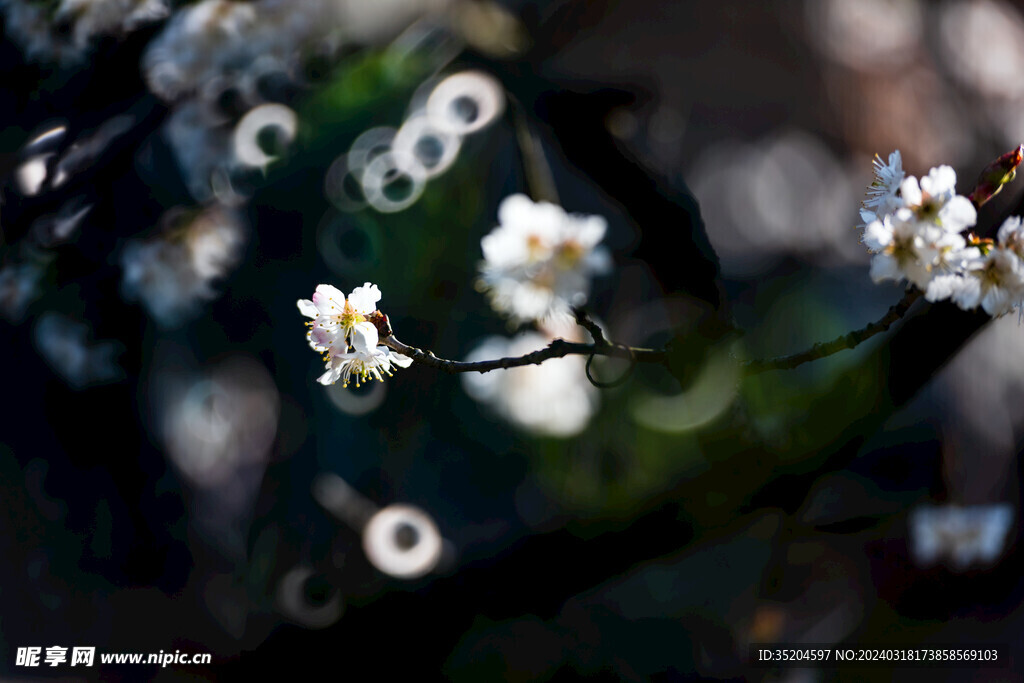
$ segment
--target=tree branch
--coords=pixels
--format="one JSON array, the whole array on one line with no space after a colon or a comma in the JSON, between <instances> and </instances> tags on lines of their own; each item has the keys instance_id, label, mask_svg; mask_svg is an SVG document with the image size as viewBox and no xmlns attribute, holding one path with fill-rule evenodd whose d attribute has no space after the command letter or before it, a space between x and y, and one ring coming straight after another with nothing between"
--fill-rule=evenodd
<instances>
[{"instance_id":1,"label":"tree branch","mask_svg":"<svg viewBox=\"0 0 1024 683\"><path fill-rule=\"evenodd\" d=\"M650 363L665 363L668 353L662 349L637 348L610 344L592 344L569 342L559 338L554 340L545 348L517 357L508 357L499 359L469 362L449 360L437 357L431 352L409 346L396 339L393 334L382 338L381 342L394 351L409 357L421 364L453 374L467 372L487 372L497 369L505 369L530 365L537 365L549 359L563 357L569 355L605 356Z\"/></svg>"},{"instance_id":2,"label":"tree branch","mask_svg":"<svg viewBox=\"0 0 1024 683\"><path fill-rule=\"evenodd\" d=\"M449 360L437 357L434 353L406 345L391 334L381 335L381 342L394 351L409 357L416 362L451 374L467 372L481 372L540 364L549 359L575 355L616 357L636 362L667 364L670 352L667 348L655 349L631 347L607 341L600 329L582 309L574 309L576 321L594 337L596 343L588 344L556 339L544 348L521 356L470 362ZM872 337L889 330L923 294L919 289L912 288L878 320L830 341L814 344L811 348L799 353L767 359L757 359L745 362L742 366L745 375L752 375L774 370L793 369L805 363L817 360L857 346Z\"/></svg>"},{"instance_id":3,"label":"tree branch","mask_svg":"<svg viewBox=\"0 0 1024 683\"><path fill-rule=\"evenodd\" d=\"M851 349L870 338L889 329L892 325L906 314L912 304L921 297L922 292L916 288L908 289L901 300L892 306L882 318L858 330L853 331L830 341L816 344L809 349L796 354L768 359L758 359L746 362L743 367L745 374L750 375L773 370L791 369L808 362L820 359L846 349Z\"/></svg>"}]
</instances>

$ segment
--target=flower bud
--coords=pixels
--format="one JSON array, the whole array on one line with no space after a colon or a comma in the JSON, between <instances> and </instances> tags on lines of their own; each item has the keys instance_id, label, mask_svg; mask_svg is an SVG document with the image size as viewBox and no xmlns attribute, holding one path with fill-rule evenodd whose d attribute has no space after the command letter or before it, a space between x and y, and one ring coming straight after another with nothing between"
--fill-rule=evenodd
<instances>
[{"instance_id":1,"label":"flower bud","mask_svg":"<svg viewBox=\"0 0 1024 683\"><path fill-rule=\"evenodd\" d=\"M1011 182L1015 177L1017 168L1024 159L1024 143L1015 149L1002 155L996 160L987 166L981 173L974 189L968 197L976 207L980 207L997 194L1005 184Z\"/></svg>"}]
</instances>

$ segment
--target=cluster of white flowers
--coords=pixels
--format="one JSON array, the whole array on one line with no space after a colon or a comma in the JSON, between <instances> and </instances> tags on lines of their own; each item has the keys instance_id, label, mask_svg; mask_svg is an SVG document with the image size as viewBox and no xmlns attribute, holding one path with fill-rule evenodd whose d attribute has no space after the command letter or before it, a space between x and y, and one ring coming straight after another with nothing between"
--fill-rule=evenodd
<instances>
[{"instance_id":1,"label":"cluster of white flowers","mask_svg":"<svg viewBox=\"0 0 1024 683\"><path fill-rule=\"evenodd\" d=\"M62 0L58 3L36 3L25 0L3 0L0 5L9 35L24 47L28 58L36 61L69 64L83 61L95 39L131 32L143 25L165 18L169 12L167 0Z\"/></svg>"},{"instance_id":2,"label":"cluster of white flowers","mask_svg":"<svg viewBox=\"0 0 1024 683\"><path fill-rule=\"evenodd\" d=\"M905 177L900 155L898 151L890 155L887 163L875 157L875 179L869 188L861 214L864 229L863 242L873 254L870 273L875 282L886 280L907 281L922 290L929 301L951 300L966 311L981 306L991 316L1003 315L1019 307L1024 296L1024 234L1019 217L1010 217L1000 227L996 241L978 239L972 235L966 238L962 233L974 226L977 218L975 207L969 199L956 193L956 173L948 166L933 168L924 178Z\"/></svg>"},{"instance_id":3,"label":"cluster of white flowers","mask_svg":"<svg viewBox=\"0 0 1024 683\"><path fill-rule=\"evenodd\" d=\"M484 259L481 265L480 288L488 293L493 307L516 322L531 321L555 321L571 317L571 307L583 305L589 296L591 275L607 273L611 265L610 254L599 244L608 228L605 219L599 216L570 215L559 206L545 202L535 203L524 195L518 194L505 198L498 210L499 225L481 241Z\"/></svg>"},{"instance_id":4,"label":"cluster of white flowers","mask_svg":"<svg viewBox=\"0 0 1024 683\"><path fill-rule=\"evenodd\" d=\"M333 384L340 379L346 388L353 376L357 386L369 379L383 380L383 374L391 376L393 366L406 368L412 363L412 359L392 351L386 345L379 345L378 329L367 317L374 313L381 294L378 287L367 282L363 286L355 288L347 298L341 291L330 285L322 284L318 286L311 300L297 300L300 313L314 320L305 324L311 328L307 333L307 340L312 348L323 355L327 370L318 380L323 385Z\"/></svg>"}]
</instances>

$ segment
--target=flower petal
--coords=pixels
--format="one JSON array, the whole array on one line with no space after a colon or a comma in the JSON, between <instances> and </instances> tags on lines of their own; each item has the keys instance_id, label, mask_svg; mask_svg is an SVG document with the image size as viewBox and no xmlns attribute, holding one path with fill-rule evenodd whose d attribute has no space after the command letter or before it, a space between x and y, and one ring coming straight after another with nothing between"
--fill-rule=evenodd
<instances>
[{"instance_id":1,"label":"flower petal","mask_svg":"<svg viewBox=\"0 0 1024 683\"><path fill-rule=\"evenodd\" d=\"M1004 222L999 229L998 234L998 240L1001 245L1005 245L1014 240L1021 230L1021 217L1017 216L1009 216Z\"/></svg>"},{"instance_id":2,"label":"flower petal","mask_svg":"<svg viewBox=\"0 0 1024 683\"><path fill-rule=\"evenodd\" d=\"M979 305L981 298L981 283L979 277L969 276L963 278L963 282L959 284L958 289L952 293L952 299L962 310L971 310L975 308Z\"/></svg>"},{"instance_id":3,"label":"flower petal","mask_svg":"<svg viewBox=\"0 0 1024 683\"><path fill-rule=\"evenodd\" d=\"M352 345L358 353L371 354L377 346L378 340L378 333L376 328L372 323L366 322L357 323L353 328L351 338Z\"/></svg>"},{"instance_id":4,"label":"flower petal","mask_svg":"<svg viewBox=\"0 0 1024 683\"><path fill-rule=\"evenodd\" d=\"M928 285L925 295L927 301L934 302L953 298L960 288L964 287L964 278L958 275L938 275Z\"/></svg>"},{"instance_id":5,"label":"flower petal","mask_svg":"<svg viewBox=\"0 0 1024 683\"><path fill-rule=\"evenodd\" d=\"M921 204L922 200L922 193L916 177L910 176L903 181L900 187L901 196L905 203L910 206L916 206Z\"/></svg>"},{"instance_id":6,"label":"flower petal","mask_svg":"<svg viewBox=\"0 0 1024 683\"><path fill-rule=\"evenodd\" d=\"M947 165L943 165L936 168L932 168L927 176L921 179L920 183L920 187L922 191L927 193L933 197L940 197L955 194L956 174L953 168Z\"/></svg>"},{"instance_id":7,"label":"flower petal","mask_svg":"<svg viewBox=\"0 0 1024 683\"><path fill-rule=\"evenodd\" d=\"M882 253L875 255L872 259L870 270L870 277L877 283L888 279L900 281L904 276L900 269L897 259L888 254Z\"/></svg>"},{"instance_id":8,"label":"flower petal","mask_svg":"<svg viewBox=\"0 0 1024 683\"><path fill-rule=\"evenodd\" d=\"M328 370L316 380L321 384L327 386L335 383L340 378L340 366L336 367L328 366Z\"/></svg>"},{"instance_id":9,"label":"flower petal","mask_svg":"<svg viewBox=\"0 0 1024 683\"><path fill-rule=\"evenodd\" d=\"M949 232L959 233L968 228L975 225L977 218L977 212L970 200L962 196L956 196L951 198L939 212L939 217L943 229Z\"/></svg>"},{"instance_id":10,"label":"flower petal","mask_svg":"<svg viewBox=\"0 0 1024 683\"><path fill-rule=\"evenodd\" d=\"M413 363L413 359L402 354L390 350L383 346L379 349L387 349L389 361L398 367L407 368Z\"/></svg>"},{"instance_id":11,"label":"flower petal","mask_svg":"<svg viewBox=\"0 0 1024 683\"><path fill-rule=\"evenodd\" d=\"M344 307L345 297L343 293L334 286L326 284L321 284L317 288L313 296L312 300L321 315L335 314L340 313Z\"/></svg>"},{"instance_id":12,"label":"flower petal","mask_svg":"<svg viewBox=\"0 0 1024 683\"><path fill-rule=\"evenodd\" d=\"M363 286L355 288L348 298L348 302L357 313L364 314L372 313L376 308L376 304L381 300L382 295L377 285L366 282Z\"/></svg>"},{"instance_id":13,"label":"flower petal","mask_svg":"<svg viewBox=\"0 0 1024 683\"><path fill-rule=\"evenodd\" d=\"M873 252L878 252L882 251L892 242L893 232L889 219L885 221L874 220L865 227L863 238L863 243Z\"/></svg>"}]
</instances>

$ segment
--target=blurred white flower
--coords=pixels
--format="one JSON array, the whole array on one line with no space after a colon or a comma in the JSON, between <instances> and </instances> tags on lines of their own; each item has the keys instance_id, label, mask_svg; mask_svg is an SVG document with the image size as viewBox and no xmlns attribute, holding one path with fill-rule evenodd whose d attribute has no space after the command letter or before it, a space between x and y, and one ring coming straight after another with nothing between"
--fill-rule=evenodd
<instances>
[{"instance_id":1,"label":"blurred white flower","mask_svg":"<svg viewBox=\"0 0 1024 683\"><path fill-rule=\"evenodd\" d=\"M24 318L29 306L40 295L40 283L46 271L47 262L44 258L22 261L14 261L0 266L0 316L12 322L18 323Z\"/></svg>"},{"instance_id":2,"label":"blurred white flower","mask_svg":"<svg viewBox=\"0 0 1024 683\"><path fill-rule=\"evenodd\" d=\"M71 22L74 26L73 34L75 44L79 47L85 47L93 37L113 34L119 31L128 31L146 23L166 17L169 12L167 4L162 0L62 0L54 16L55 22Z\"/></svg>"},{"instance_id":3,"label":"blurred white flower","mask_svg":"<svg viewBox=\"0 0 1024 683\"><path fill-rule=\"evenodd\" d=\"M170 212L165 220L168 224L159 236L145 240L134 240L125 245L121 255L124 277L122 285L126 298L141 300L151 315L162 325L171 326L178 324L194 312L199 302L216 297L212 282L226 275L237 261L243 238L243 230L239 217L234 213L216 205L205 208L195 218L175 224L176 216Z\"/></svg>"},{"instance_id":4,"label":"blurred white flower","mask_svg":"<svg viewBox=\"0 0 1024 683\"><path fill-rule=\"evenodd\" d=\"M29 196L33 196L39 193L48 175L47 168L48 158L54 155L49 152L32 156L18 166L14 175L18 187L22 194Z\"/></svg>"},{"instance_id":5,"label":"blurred white flower","mask_svg":"<svg viewBox=\"0 0 1024 683\"><path fill-rule=\"evenodd\" d=\"M266 368L256 360L243 357L232 357L200 373L184 368L158 371L154 385L157 392L159 428L169 458L191 485L227 496L232 489L240 494L245 471L251 469L258 485L277 431L280 407L280 396ZM249 490L243 498L249 499L253 491Z\"/></svg>"},{"instance_id":6,"label":"blurred white flower","mask_svg":"<svg viewBox=\"0 0 1024 683\"><path fill-rule=\"evenodd\" d=\"M66 64L78 62L84 59L93 40L100 37L116 35L134 30L140 26L167 16L169 10L165 0L62 0L58 3L36 3L23 0L2 0L0 6L4 12L9 35L24 48L29 59Z\"/></svg>"},{"instance_id":7,"label":"blurred white flower","mask_svg":"<svg viewBox=\"0 0 1024 683\"><path fill-rule=\"evenodd\" d=\"M466 373L462 375L464 388L471 397L490 406L494 411L514 425L534 434L557 437L570 437L583 432L597 408L599 399L596 388L586 379L584 358L580 356L566 356L545 361L542 365L533 365L486 373ZM536 332L525 332L511 339L491 337L485 339L467 356L466 361L487 360L509 356L518 356L544 348L553 338Z\"/></svg>"},{"instance_id":8,"label":"blurred white flower","mask_svg":"<svg viewBox=\"0 0 1024 683\"><path fill-rule=\"evenodd\" d=\"M1018 76L1024 66L1024 22L1016 5L1000 0L957 0L937 6L939 19L937 36L940 48L937 53L960 83L984 97L998 100L1011 101L1024 96L1024 85Z\"/></svg>"},{"instance_id":9,"label":"blurred white flower","mask_svg":"<svg viewBox=\"0 0 1024 683\"><path fill-rule=\"evenodd\" d=\"M41 317L35 328L35 342L41 354L54 371L58 374L74 389L113 382L123 378L124 372L116 360L124 349L118 342L110 341L87 343L88 326L83 323L78 323L63 315L51 312Z\"/></svg>"},{"instance_id":10,"label":"blurred white flower","mask_svg":"<svg viewBox=\"0 0 1024 683\"><path fill-rule=\"evenodd\" d=\"M148 46L142 61L142 68L149 86L154 93L165 100L174 100L186 93L195 90L200 83L209 80L223 68L225 61L256 48L257 44L246 46L242 37L245 30L256 23L256 4L223 0L204 0L176 12L159 35Z\"/></svg>"},{"instance_id":11,"label":"blurred white flower","mask_svg":"<svg viewBox=\"0 0 1024 683\"><path fill-rule=\"evenodd\" d=\"M1013 522L1013 507L1005 504L964 507L949 505L940 507L922 506L912 510L909 519L909 526L912 555L918 563L928 566L940 560L955 571L962 571L973 565L991 565L1002 554L1006 541L1007 534Z\"/></svg>"},{"instance_id":12,"label":"blurred white flower","mask_svg":"<svg viewBox=\"0 0 1024 683\"><path fill-rule=\"evenodd\" d=\"M997 233L997 238L999 245L1003 248L1012 250L1019 257L1024 258L1024 229L1022 229L1022 219L1018 216L1011 216L1004 220Z\"/></svg>"},{"instance_id":13,"label":"blurred white flower","mask_svg":"<svg viewBox=\"0 0 1024 683\"><path fill-rule=\"evenodd\" d=\"M918 0L859 0L852 2L845 0L805 0L806 31L812 45L824 55L848 67L865 72L890 72L913 60L925 29L925 6Z\"/></svg>"},{"instance_id":14,"label":"blurred white flower","mask_svg":"<svg viewBox=\"0 0 1024 683\"><path fill-rule=\"evenodd\" d=\"M278 431L281 398L273 379L263 364L254 358L233 355L216 363L197 367L189 360L189 351L165 337L154 344L152 372L147 383L151 392L152 410L146 414L168 460L189 492L188 514L190 530L214 552L232 561L249 556L246 537ZM243 604L238 607L237 617L243 620L247 609Z\"/></svg>"},{"instance_id":15,"label":"blurred white flower","mask_svg":"<svg viewBox=\"0 0 1024 683\"><path fill-rule=\"evenodd\" d=\"M607 250L598 244L603 238L607 228L606 220L599 216L570 215L557 205L545 202L535 203L523 194L507 197L498 208L499 225L481 241L484 258L478 285L489 294L493 308L517 322L532 320L542 321L571 315L571 307L584 304L589 296L591 276L609 271L611 263Z\"/></svg>"},{"instance_id":16,"label":"blurred white flower","mask_svg":"<svg viewBox=\"0 0 1024 683\"><path fill-rule=\"evenodd\" d=\"M330 52L345 46L382 44L390 40L422 16L443 13L450 0L379 0L369 3L358 0L258 0L251 2L224 0L203 0L177 10L159 35L148 46L142 60L142 72L151 91L163 100L174 101L200 90L203 85L222 77L229 81L237 80L258 60L271 57L281 64L291 66L307 55L331 47Z\"/></svg>"}]
</instances>

